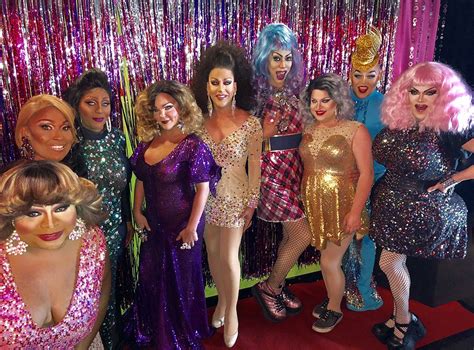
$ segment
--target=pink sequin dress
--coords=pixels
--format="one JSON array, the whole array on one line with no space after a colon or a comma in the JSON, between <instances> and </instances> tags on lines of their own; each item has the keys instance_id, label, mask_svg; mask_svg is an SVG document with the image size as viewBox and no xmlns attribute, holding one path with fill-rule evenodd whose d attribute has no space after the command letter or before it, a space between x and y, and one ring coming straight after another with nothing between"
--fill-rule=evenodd
<instances>
[{"instance_id":1,"label":"pink sequin dress","mask_svg":"<svg viewBox=\"0 0 474 350\"><path fill-rule=\"evenodd\" d=\"M102 279L104 272L105 254L106 250L105 239L100 229L96 228L90 230L83 236L76 284L71 301L65 317L56 325L49 327L41 328L36 325L17 290L7 256L4 243L0 244L0 349L72 349L91 332L97 317L101 292Z\"/></svg>"}]
</instances>

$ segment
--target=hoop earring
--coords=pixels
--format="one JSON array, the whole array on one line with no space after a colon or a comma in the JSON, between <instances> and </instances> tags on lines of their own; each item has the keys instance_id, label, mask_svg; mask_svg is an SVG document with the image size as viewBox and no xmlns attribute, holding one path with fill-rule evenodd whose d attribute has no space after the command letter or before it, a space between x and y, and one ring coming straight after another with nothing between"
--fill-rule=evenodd
<instances>
[{"instance_id":1,"label":"hoop earring","mask_svg":"<svg viewBox=\"0 0 474 350\"><path fill-rule=\"evenodd\" d=\"M34 149L33 148L27 137L23 136L22 139L22 144L19 149L21 158L29 160L33 160L35 155Z\"/></svg>"},{"instance_id":2,"label":"hoop earring","mask_svg":"<svg viewBox=\"0 0 474 350\"><path fill-rule=\"evenodd\" d=\"M210 116L212 116L213 110L213 106L211 98L210 98L208 94L208 100L207 104L208 114Z\"/></svg>"},{"instance_id":3,"label":"hoop earring","mask_svg":"<svg viewBox=\"0 0 474 350\"><path fill-rule=\"evenodd\" d=\"M5 241L5 243L6 251L8 255L21 255L25 254L27 250L28 244L22 241L21 240L19 235L16 230L15 228L12 233Z\"/></svg>"},{"instance_id":4,"label":"hoop earring","mask_svg":"<svg viewBox=\"0 0 474 350\"><path fill-rule=\"evenodd\" d=\"M68 236L70 240L76 240L82 237L82 236L86 231L86 225L82 218L78 217L76 220L76 225L69 235L70 236Z\"/></svg>"},{"instance_id":5,"label":"hoop earring","mask_svg":"<svg viewBox=\"0 0 474 350\"><path fill-rule=\"evenodd\" d=\"M110 116L109 116L106 121L106 128L109 133L110 133L112 129L112 125L111 121Z\"/></svg>"}]
</instances>

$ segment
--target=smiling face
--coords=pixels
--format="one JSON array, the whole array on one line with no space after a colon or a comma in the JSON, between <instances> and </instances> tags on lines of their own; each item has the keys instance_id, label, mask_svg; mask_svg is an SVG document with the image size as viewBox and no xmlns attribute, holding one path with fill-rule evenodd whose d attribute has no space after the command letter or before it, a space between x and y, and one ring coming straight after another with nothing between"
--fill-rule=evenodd
<instances>
[{"instance_id":1,"label":"smiling face","mask_svg":"<svg viewBox=\"0 0 474 350\"><path fill-rule=\"evenodd\" d=\"M213 104L213 108L218 109L226 108L231 107L233 98L236 93L237 89L237 84L234 80L234 76L233 72L229 69L225 68L215 68L210 71L207 85L207 89L208 95L211 99Z\"/></svg>"},{"instance_id":2,"label":"smiling face","mask_svg":"<svg viewBox=\"0 0 474 350\"><path fill-rule=\"evenodd\" d=\"M377 83L379 80L381 75L381 71L378 63L376 66L366 71L362 71L352 68L350 75L351 81L351 85L354 92L357 97L362 99L368 97L376 88Z\"/></svg>"},{"instance_id":3,"label":"smiling face","mask_svg":"<svg viewBox=\"0 0 474 350\"><path fill-rule=\"evenodd\" d=\"M408 92L408 96L410 104L410 109L413 115L416 120L420 121L424 120L427 116L431 114L436 100L439 96L437 88L433 86L427 85L414 85L409 88Z\"/></svg>"},{"instance_id":4,"label":"smiling face","mask_svg":"<svg viewBox=\"0 0 474 350\"><path fill-rule=\"evenodd\" d=\"M27 213L14 219L14 225L16 230L19 235L21 240L28 244L29 248L36 248L53 250L59 248L63 245L74 228L76 224L77 215L75 206L67 204L56 204L52 205L33 205Z\"/></svg>"},{"instance_id":5,"label":"smiling face","mask_svg":"<svg viewBox=\"0 0 474 350\"><path fill-rule=\"evenodd\" d=\"M293 56L290 50L273 50L268 57L268 71L270 76L269 81L270 85L276 88L282 88L289 73L291 69L293 62Z\"/></svg>"},{"instance_id":6,"label":"smiling face","mask_svg":"<svg viewBox=\"0 0 474 350\"><path fill-rule=\"evenodd\" d=\"M83 126L92 131L97 133L104 130L105 124L110 115L111 107L110 97L106 90L102 88L94 88L85 92L80 100L78 109L81 120Z\"/></svg>"},{"instance_id":7,"label":"smiling face","mask_svg":"<svg viewBox=\"0 0 474 350\"><path fill-rule=\"evenodd\" d=\"M74 141L74 137L72 131L72 127L62 112L56 108L51 106L42 109L33 114L23 129L22 133L29 141L35 153L34 160L52 160L59 161L63 160L72 147Z\"/></svg>"},{"instance_id":8,"label":"smiling face","mask_svg":"<svg viewBox=\"0 0 474 350\"><path fill-rule=\"evenodd\" d=\"M336 121L336 117L337 103L329 96L328 92L324 90L314 89L311 94L310 103L310 110L312 115L317 122L324 124L329 124Z\"/></svg>"},{"instance_id":9,"label":"smiling face","mask_svg":"<svg viewBox=\"0 0 474 350\"><path fill-rule=\"evenodd\" d=\"M154 118L158 123L162 131L167 131L171 130L178 124L179 120L179 110L178 103L170 94L164 93L159 93L155 99L153 110Z\"/></svg>"}]
</instances>

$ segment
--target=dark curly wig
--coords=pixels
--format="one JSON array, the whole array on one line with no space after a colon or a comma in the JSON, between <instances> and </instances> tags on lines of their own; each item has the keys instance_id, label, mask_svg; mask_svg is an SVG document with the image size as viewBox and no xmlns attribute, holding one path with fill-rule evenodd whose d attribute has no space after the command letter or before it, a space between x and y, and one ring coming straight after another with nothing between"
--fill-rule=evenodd
<instances>
[{"instance_id":1,"label":"dark curly wig","mask_svg":"<svg viewBox=\"0 0 474 350\"><path fill-rule=\"evenodd\" d=\"M252 66L246 56L245 49L223 41L219 41L216 45L210 47L202 54L200 59L194 67L194 75L191 84L191 89L199 106L205 115L208 113L207 103L208 99L207 92L207 86L209 75L212 69L217 68L223 68L231 70L234 76L234 80L237 84L236 102L236 106L246 111L252 110L255 104L254 91L251 83L253 74L252 70Z\"/></svg>"},{"instance_id":2,"label":"dark curly wig","mask_svg":"<svg viewBox=\"0 0 474 350\"><path fill-rule=\"evenodd\" d=\"M96 88L101 88L105 90L108 94L111 99L112 95L112 91L106 74L102 71L96 68L92 68L84 73L71 84L63 94L63 98L73 107L76 112L76 115L78 115L79 102L84 94L89 90Z\"/></svg>"}]
</instances>

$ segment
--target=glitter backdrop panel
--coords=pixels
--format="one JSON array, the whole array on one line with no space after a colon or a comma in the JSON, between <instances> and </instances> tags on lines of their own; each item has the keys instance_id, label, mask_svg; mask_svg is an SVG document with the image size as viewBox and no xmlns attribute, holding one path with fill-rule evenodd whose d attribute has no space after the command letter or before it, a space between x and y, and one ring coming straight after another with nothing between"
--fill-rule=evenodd
<instances>
[{"instance_id":1,"label":"glitter backdrop panel","mask_svg":"<svg viewBox=\"0 0 474 350\"><path fill-rule=\"evenodd\" d=\"M305 62L307 78L311 78L322 72L335 72L347 77L349 69L349 58L357 36L364 34L371 23L382 30L381 64L384 71L382 90L389 84L393 65L395 32L398 15L398 0L300 0L290 1L274 0L182 1L82 0L72 1L19 0L2 2L0 10L0 35L1 41L0 86L2 93L0 97L1 117L3 128L2 158L6 163L16 158L13 136L16 117L21 105L34 94L48 93L60 96L70 82L88 68L96 67L106 71L113 86L113 125L122 126L128 136L130 152L135 143L134 132L135 127L132 109L135 96L148 84L159 79L174 79L188 83L192 74L192 66L204 48L220 39L234 41L251 52L259 32L269 22L284 22L296 32Z\"/></svg>"}]
</instances>

